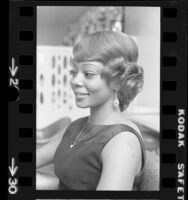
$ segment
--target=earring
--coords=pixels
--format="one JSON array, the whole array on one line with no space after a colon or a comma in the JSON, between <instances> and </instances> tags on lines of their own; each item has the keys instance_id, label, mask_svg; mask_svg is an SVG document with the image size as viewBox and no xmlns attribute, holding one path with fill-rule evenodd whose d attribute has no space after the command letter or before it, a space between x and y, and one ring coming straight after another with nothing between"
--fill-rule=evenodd
<instances>
[{"instance_id":1,"label":"earring","mask_svg":"<svg viewBox=\"0 0 188 200\"><path fill-rule=\"evenodd\" d=\"M119 106L119 100L117 96L117 90L116 92L116 96L114 101L113 102L114 106Z\"/></svg>"}]
</instances>

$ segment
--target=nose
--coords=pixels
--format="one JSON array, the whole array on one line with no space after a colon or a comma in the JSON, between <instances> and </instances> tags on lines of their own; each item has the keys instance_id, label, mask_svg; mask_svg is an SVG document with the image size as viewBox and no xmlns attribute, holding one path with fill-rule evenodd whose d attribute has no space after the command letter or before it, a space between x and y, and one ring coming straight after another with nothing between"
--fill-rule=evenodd
<instances>
[{"instance_id":1,"label":"nose","mask_svg":"<svg viewBox=\"0 0 188 200\"><path fill-rule=\"evenodd\" d=\"M84 84L84 82L83 77L81 73L79 73L74 77L72 77L71 82L70 80L72 87L80 86L83 86Z\"/></svg>"}]
</instances>

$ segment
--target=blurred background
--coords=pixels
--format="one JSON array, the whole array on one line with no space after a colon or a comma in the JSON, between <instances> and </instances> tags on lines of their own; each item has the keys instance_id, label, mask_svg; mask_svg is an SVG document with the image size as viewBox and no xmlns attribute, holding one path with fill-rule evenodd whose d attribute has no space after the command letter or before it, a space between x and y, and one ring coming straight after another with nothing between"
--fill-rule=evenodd
<instances>
[{"instance_id":1,"label":"blurred background","mask_svg":"<svg viewBox=\"0 0 188 200\"><path fill-rule=\"evenodd\" d=\"M70 77L69 72L72 60L72 48L75 42L79 40L83 35L97 31L104 30L122 31L132 36L139 48L139 57L138 64L142 66L144 70L145 81L143 90L135 99L129 107L124 113L129 118L133 120L139 127L143 135L146 147L149 151L153 151L159 155L160 105L160 7L125 7L119 6L97 7L87 6L83 7L79 6L39 6L37 9L37 97L36 101L37 107L36 113L37 125L37 148L41 147L59 134L63 134L67 126L74 120L90 114L88 109L80 109L75 106L74 96L69 84Z\"/></svg>"}]
</instances>

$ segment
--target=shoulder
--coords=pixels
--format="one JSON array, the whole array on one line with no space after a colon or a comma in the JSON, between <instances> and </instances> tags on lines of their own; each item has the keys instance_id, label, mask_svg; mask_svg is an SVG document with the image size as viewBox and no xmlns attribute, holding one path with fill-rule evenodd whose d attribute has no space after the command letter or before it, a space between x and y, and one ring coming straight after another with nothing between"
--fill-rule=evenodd
<instances>
[{"instance_id":1,"label":"shoulder","mask_svg":"<svg viewBox=\"0 0 188 200\"><path fill-rule=\"evenodd\" d=\"M140 144L139 140L137 136L131 132L127 131L123 131L119 133L111 138L106 144L103 149L102 153L105 154L112 154L125 153L125 154L129 151L130 151L134 154L135 153L139 153L141 151Z\"/></svg>"},{"instance_id":2,"label":"shoulder","mask_svg":"<svg viewBox=\"0 0 188 200\"><path fill-rule=\"evenodd\" d=\"M105 152L110 153L112 150L113 154L115 151L119 152L117 151L124 153L122 152L127 152L128 149L132 150L133 154L135 152L141 152L140 142L138 136L136 135L139 135L142 139L143 140L141 133L139 129L136 124L131 121L132 120L122 119L120 123L130 127L136 131L138 133L136 134L135 134L129 130L123 130L117 134L114 135L105 145L102 152Z\"/></svg>"},{"instance_id":3,"label":"shoulder","mask_svg":"<svg viewBox=\"0 0 188 200\"><path fill-rule=\"evenodd\" d=\"M131 120L124 118L123 119L119 121L119 123L130 127L136 131L137 132L137 135L128 130L127 131L123 130L117 134L115 135L108 141L104 147L104 152L107 151L110 153L110 151L116 152L114 150L122 152L127 152L128 148L133 152L140 151L140 142L137 136L138 135L140 135L141 137L142 138L140 130L139 129L136 124L131 121Z\"/></svg>"},{"instance_id":4,"label":"shoulder","mask_svg":"<svg viewBox=\"0 0 188 200\"><path fill-rule=\"evenodd\" d=\"M126 119L124 122L124 124L129 126L134 129L139 133L140 136L141 134L140 129L138 127L133 121Z\"/></svg>"},{"instance_id":5,"label":"shoulder","mask_svg":"<svg viewBox=\"0 0 188 200\"><path fill-rule=\"evenodd\" d=\"M121 121L120 123L128 126L134 129L137 133L137 135L135 134L130 131L125 131L123 130L117 134L112 137L104 146L101 152L101 159L104 173L110 171L110 173L116 173L117 170L120 176L124 175L124 176L126 180L131 179L137 175L140 172L142 164L142 149L139 138L138 139L138 134L142 137L139 128L131 121L125 120L127 121ZM115 174L115 178L119 175Z\"/></svg>"},{"instance_id":6,"label":"shoulder","mask_svg":"<svg viewBox=\"0 0 188 200\"><path fill-rule=\"evenodd\" d=\"M139 128L138 127L134 122L128 119L124 119L122 122L122 124L126 125L130 127L136 131L143 141L143 138ZM133 135L134 135L134 134L133 133Z\"/></svg>"},{"instance_id":7,"label":"shoulder","mask_svg":"<svg viewBox=\"0 0 188 200\"><path fill-rule=\"evenodd\" d=\"M129 132L125 131L127 132L122 132L118 134L111 138L111 139L104 147L101 153L101 157L102 163L104 168L107 169L108 167L109 166L115 170L120 170L120 168L122 172L125 171L132 173L133 175L134 176L139 173L141 166L141 149L139 141L137 137L133 133Z\"/></svg>"}]
</instances>

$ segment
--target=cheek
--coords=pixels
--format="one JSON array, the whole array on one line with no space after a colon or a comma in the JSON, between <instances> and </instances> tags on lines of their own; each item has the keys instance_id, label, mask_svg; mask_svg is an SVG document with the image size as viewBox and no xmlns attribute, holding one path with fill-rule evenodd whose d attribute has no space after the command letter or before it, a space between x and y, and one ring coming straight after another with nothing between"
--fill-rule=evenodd
<instances>
[{"instance_id":1,"label":"cheek","mask_svg":"<svg viewBox=\"0 0 188 200\"><path fill-rule=\"evenodd\" d=\"M69 81L69 84L71 87L73 89L72 77Z\"/></svg>"},{"instance_id":2,"label":"cheek","mask_svg":"<svg viewBox=\"0 0 188 200\"><path fill-rule=\"evenodd\" d=\"M112 94L112 90L106 85L106 83L100 80L98 81L97 81L94 83L87 84L87 86L86 86L88 91L91 93L92 97L101 98L99 99L103 98L101 99L105 98L109 98Z\"/></svg>"}]
</instances>

